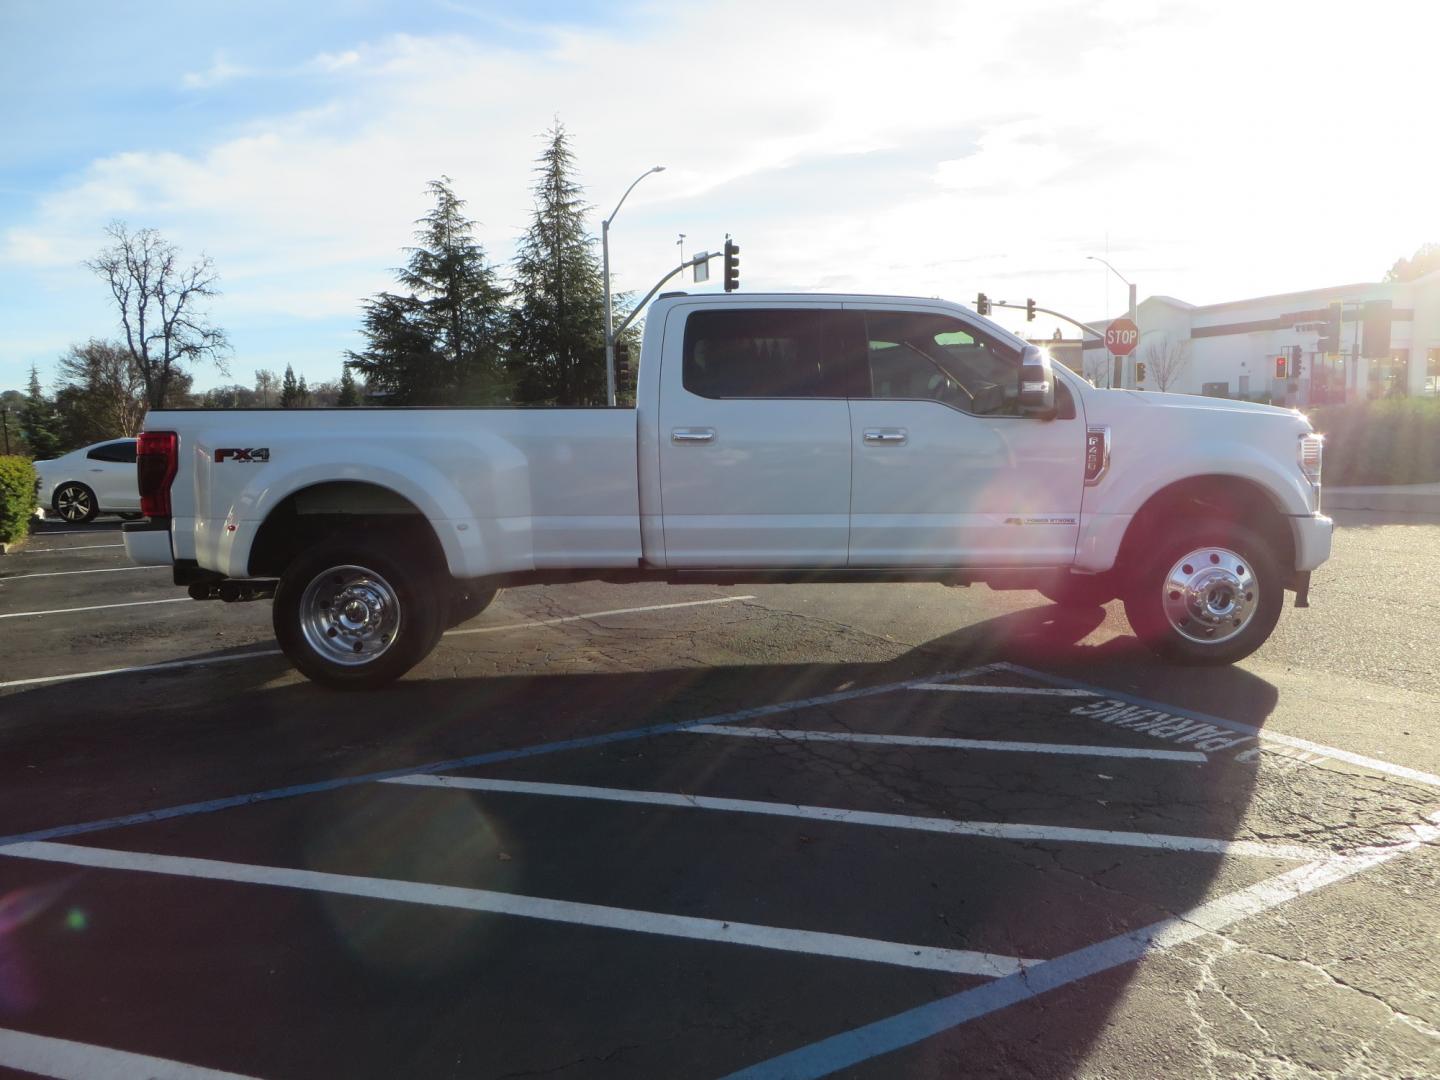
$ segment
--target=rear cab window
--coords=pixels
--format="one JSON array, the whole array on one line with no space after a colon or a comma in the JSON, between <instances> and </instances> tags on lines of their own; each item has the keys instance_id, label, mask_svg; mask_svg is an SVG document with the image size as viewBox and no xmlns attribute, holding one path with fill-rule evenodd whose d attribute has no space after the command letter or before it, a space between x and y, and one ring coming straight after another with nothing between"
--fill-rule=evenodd
<instances>
[{"instance_id":1,"label":"rear cab window","mask_svg":"<svg viewBox=\"0 0 1440 1080\"><path fill-rule=\"evenodd\" d=\"M863 365L863 317L858 313L829 309L721 309L692 312L686 320L681 377L685 391L705 398L841 398L861 396L866 392Z\"/></svg>"}]
</instances>

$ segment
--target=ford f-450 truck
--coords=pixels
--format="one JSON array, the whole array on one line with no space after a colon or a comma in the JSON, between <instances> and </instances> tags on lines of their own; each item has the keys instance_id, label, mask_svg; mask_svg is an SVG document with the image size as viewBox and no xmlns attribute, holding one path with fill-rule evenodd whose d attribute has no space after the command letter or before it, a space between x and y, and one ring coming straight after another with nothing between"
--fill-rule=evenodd
<instances>
[{"instance_id":1,"label":"ford f-450 truck","mask_svg":"<svg viewBox=\"0 0 1440 1080\"><path fill-rule=\"evenodd\" d=\"M372 688L401 676L428 654L446 628L479 613L502 586L584 579L721 583L899 581L1037 589L1058 604L1092 606L1120 598L1137 637L1169 661L1223 665L1252 653L1274 629L1288 588L1305 607L1311 572L1330 556L1332 522L1319 513L1322 441L1299 412L1228 400L1095 388L1009 332L954 303L906 297L796 294L665 295L646 319L634 408L407 408L151 412L139 440L137 469L146 520L123 526L128 556L141 565L168 564L195 598L273 599L273 627L286 656L309 678L337 687Z\"/></svg>"}]
</instances>

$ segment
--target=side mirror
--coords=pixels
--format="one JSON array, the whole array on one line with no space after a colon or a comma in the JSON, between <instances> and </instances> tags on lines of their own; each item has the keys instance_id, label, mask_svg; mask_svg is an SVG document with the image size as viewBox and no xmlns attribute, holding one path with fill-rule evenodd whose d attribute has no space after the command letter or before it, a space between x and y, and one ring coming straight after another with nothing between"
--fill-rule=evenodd
<instances>
[{"instance_id":1,"label":"side mirror","mask_svg":"<svg viewBox=\"0 0 1440 1080\"><path fill-rule=\"evenodd\" d=\"M1056 416L1055 393L1055 382L1050 355L1047 351L1033 345L1027 345L1022 355L1017 404L1020 415L1052 420Z\"/></svg>"}]
</instances>

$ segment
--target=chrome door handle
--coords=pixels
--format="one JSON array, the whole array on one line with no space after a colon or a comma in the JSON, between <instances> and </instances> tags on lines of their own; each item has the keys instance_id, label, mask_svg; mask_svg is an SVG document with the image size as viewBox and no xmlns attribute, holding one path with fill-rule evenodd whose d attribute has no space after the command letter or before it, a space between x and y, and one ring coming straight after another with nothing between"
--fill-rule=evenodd
<instances>
[{"instance_id":1,"label":"chrome door handle","mask_svg":"<svg viewBox=\"0 0 1440 1080\"><path fill-rule=\"evenodd\" d=\"M678 428L672 430L672 442L679 443L705 443L712 442L717 434L713 428Z\"/></svg>"},{"instance_id":2,"label":"chrome door handle","mask_svg":"<svg viewBox=\"0 0 1440 1080\"><path fill-rule=\"evenodd\" d=\"M902 445L907 442L908 434L904 428L879 428L877 429L865 429L864 434L864 441L869 444L890 445Z\"/></svg>"}]
</instances>

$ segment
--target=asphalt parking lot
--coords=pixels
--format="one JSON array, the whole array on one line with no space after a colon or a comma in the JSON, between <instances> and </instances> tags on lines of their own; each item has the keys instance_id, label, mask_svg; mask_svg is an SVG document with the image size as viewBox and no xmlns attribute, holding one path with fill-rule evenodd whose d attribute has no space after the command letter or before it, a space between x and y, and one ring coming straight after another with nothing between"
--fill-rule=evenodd
<instances>
[{"instance_id":1,"label":"asphalt parking lot","mask_svg":"<svg viewBox=\"0 0 1440 1080\"><path fill-rule=\"evenodd\" d=\"M1206 673L1162 667L1138 651L1117 610L1065 613L1034 595L921 586L532 588L506 593L399 685L368 695L330 694L299 679L275 653L267 604L192 603L159 571L127 567L115 523L43 528L27 549L0 564L0 1067L59 1075L783 1077L823 1076L1420 1076L1440 1074L1440 825L1439 524L1360 516L1341 532L1308 611L1286 613L1273 642L1240 667Z\"/></svg>"}]
</instances>

